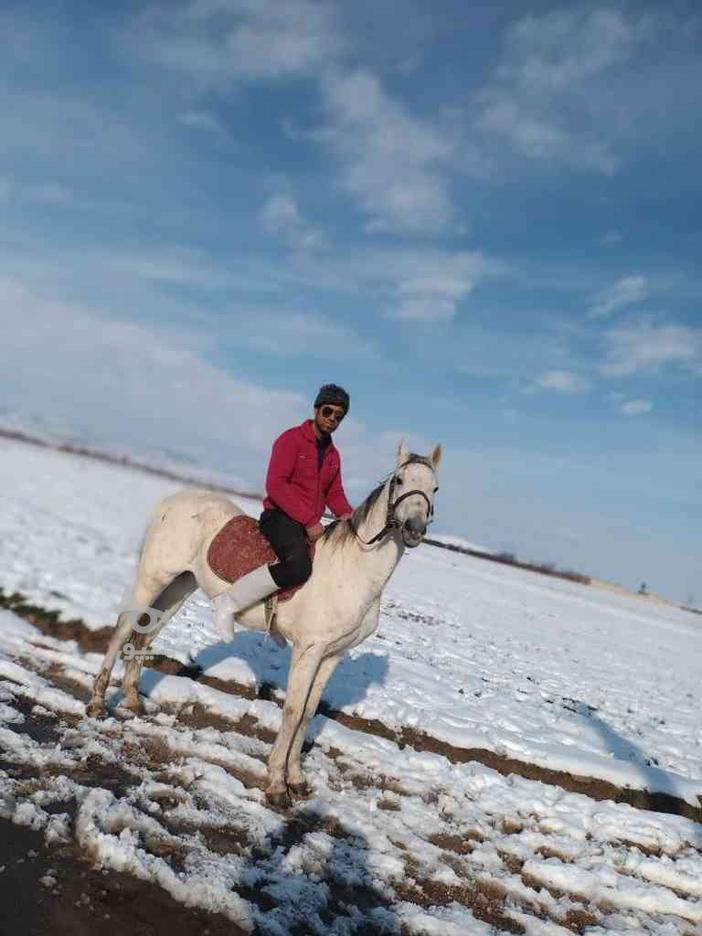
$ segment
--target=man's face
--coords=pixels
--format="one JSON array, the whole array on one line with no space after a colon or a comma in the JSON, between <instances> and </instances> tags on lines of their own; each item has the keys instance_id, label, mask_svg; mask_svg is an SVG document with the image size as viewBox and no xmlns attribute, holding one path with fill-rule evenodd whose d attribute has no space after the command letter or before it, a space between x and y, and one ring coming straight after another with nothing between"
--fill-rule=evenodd
<instances>
[{"instance_id":1,"label":"man's face","mask_svg":"<svg viewBox=\"0 0 702 936\"><path fill-rule=\"evenodd\" d=\"M319 430L324 434L331 434L338 426L346 414L342 406L331 404L324 404L315 409L315 422Z\"/></svg>"}]
</instances>

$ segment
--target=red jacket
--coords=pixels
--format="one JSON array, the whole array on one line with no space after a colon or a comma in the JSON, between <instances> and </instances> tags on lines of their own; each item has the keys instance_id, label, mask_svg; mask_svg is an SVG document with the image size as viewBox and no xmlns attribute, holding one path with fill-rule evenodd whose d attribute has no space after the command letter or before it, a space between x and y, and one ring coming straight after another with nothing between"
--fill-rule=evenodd
<instances>
[{"instance_id":1,"label":"red jacket","mask_svg":"<svg viewBox=\"0 0 702 936\"><path fill-rule=\"evenodd\" d=\"M279 509L308 528L319 521L327 505L337 517L353 512L347 499L343 488L339 453L331 440L324 453L321 469L318 469L317 439L311 419L282 433L274 442L266 480L266 498L264 502L264 509Z\"/></svg>"}]
</instances>

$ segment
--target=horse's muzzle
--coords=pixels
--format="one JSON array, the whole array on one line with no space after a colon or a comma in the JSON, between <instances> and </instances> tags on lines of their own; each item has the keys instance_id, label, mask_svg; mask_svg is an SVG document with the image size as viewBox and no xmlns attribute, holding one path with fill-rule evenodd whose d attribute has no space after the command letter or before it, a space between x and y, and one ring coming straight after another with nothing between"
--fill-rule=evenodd
<instances>
[{"instance_id":1,"label":"horse's muzzle","mask_svg":"<svg viewBox=\"0 0 702 936\"><path fill-rule=\"evenodd\" d=\"M402 536L405 546L409 548L413 548L419 545L426 531L426 524L420 517L409 518L402 526Z\"/></svg>"}]
</instances>

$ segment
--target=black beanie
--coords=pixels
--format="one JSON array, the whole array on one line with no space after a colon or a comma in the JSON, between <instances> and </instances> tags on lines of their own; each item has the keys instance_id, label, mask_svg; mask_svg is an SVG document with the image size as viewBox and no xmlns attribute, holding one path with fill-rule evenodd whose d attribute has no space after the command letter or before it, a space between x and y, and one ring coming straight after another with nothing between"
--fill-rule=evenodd
<instances>
[{"instance_id":1,"label":"black beanie","mask_svg":"<svg viewBox=\"0 0 702 936\"><path fill-rule=\"evenodd\" d=\"M325 404L330 404L343 407L345 413L349 413L350 399L348 393L340 386L333 384L326 384L321 387L314 402L315 409Z\"/></svg>"}]
</instances>

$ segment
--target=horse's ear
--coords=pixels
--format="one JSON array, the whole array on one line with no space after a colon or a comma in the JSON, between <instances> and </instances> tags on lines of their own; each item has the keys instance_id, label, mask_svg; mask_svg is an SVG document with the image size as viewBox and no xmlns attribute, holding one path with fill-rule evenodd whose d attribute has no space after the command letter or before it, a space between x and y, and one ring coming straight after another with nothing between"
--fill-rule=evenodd
<instances>
[{"instance_id":1,"label":"horse's ear","mask_svg":"<svg viewBox=\"0 0 702 936\"><path fill-rule=\"evenodd\" d=\"M403 438L399 444L398 448L397 457L397 466L401 465L409 459L410 453Z\"/></svg>"},{"instance_id":2,"label":"horse's ear","mask_svg":"<svg viewBox=\"0 0 702 936\"><path fill-rule=\"evenodd\" d=\"M430 457L431 462L434 469L438 468L441 460L442 453L442 449L441 444L437 444L434 448Z\"/></svg>"}]
</instances>

